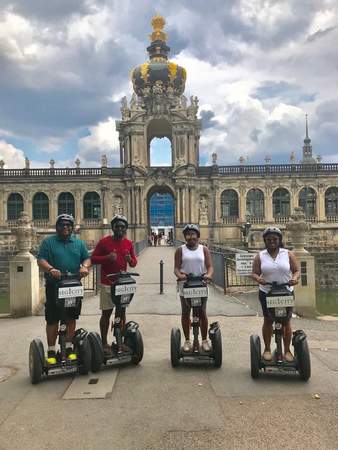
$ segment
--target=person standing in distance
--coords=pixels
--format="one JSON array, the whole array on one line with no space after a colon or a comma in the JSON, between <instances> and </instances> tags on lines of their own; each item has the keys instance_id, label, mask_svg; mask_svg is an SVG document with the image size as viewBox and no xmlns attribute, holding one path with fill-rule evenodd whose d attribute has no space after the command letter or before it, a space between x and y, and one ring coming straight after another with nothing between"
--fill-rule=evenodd
<instances>
[{"instance_id":1,"label":"person standing in distance","mask_svg":"<svg viewBox=\"0 0 338 450\"><path fill-rule=\"evenodd\" d=\"M87 248L84 242L73 235L74 219L71 215L66 214L62 214L57 217L56 224L56 234L46 238L42 242L40 246L37 258L38 266L44 271L46 299L45 307L46 331L47 335L48 351L47 360L48 364L56 364L56 342L58 331L58 326L61 319L61 312L56 303L56 284L63 272L78 273L81 278L88 276L88 269L91 265ZM76 355L73 350L72 340L74 335L77 320L81 312L81 308L67 308L66 349L67 358L71 360L76 360Z\"/></svg>"},{"instance_id":2,"label":"person standing in distance","mask_svg":"<svg viewBox=\"0 0 338 450\"><path fill-rule=\"evenodd\" d=\"M137 261L132 242L125 237L128 226L128 220L122 215L115 215L112 220L111 224L113 235L104 236L97 244L91 256L91 260L92 264L101 264L100 308L102 312L100 320L100 330L105 356L111 356L111 347L107 342L107 337L109 326L110 318L114 308L114 304L111 297L111 285L114 279L106 277L109 274L127 270L127 263L131 267L136 267ZM120 322L122 331L125 323L125 316Z\"/></svg>"},{"instance_id":3,"label":"person standing in distance","mask_svg":"<svg viewBox=\"0 0 338 450\"><path fill-rule=\"evenodd\" d=\"M191 351L192 345L190 339L190 318L191 306L188 304L183 296L183 285L189 273L193 273L197 276L203 276L206 281L211 281L214 271L209 250L206 246L199 244L200 232L199 227L194 224L188 224L183 228L183 233L186 243L176 250L174 260L174 272L177 278L182 311L181 320L183 330L185 337L185 342L182 349L186 352ZM200 324L202 339L202 349L207 352L212 349L207 339L208 325L208 320L206 312L206 299L203 299L203 303L201 309Z\"/></svg>"}]
</instances>

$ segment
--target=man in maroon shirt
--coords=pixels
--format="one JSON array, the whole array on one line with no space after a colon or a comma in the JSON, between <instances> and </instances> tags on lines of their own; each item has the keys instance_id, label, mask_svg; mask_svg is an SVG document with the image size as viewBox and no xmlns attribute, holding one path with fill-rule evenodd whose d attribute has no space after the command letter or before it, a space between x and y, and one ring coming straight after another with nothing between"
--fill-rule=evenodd
<instances>
[{"instance_id":1,"label":"man in maroon shirt","mask_svg":"<svg viewBox=\"0 0 338 450\"><path fill-rule=\"evenodd\" d=\"M107 278L108 274L116 273L127 269L127 264L132 267L136 267L137 261L132 242L125 237L128 226L128 222L125 216L119 215L115 215L112 220L111 224L113 235L105 236L98 242L91 256L91 260L92 264L101 264L101 270L100 308L103 311L100 319L100 327L101 335L104 351L107 356L111 356L111 348L107 342L107 337L110 319L114 306L111 296L111 290L112 278ZM121 323L121 329L123 330L126 318L122 318Z\"/></svg>"}]
</instances>

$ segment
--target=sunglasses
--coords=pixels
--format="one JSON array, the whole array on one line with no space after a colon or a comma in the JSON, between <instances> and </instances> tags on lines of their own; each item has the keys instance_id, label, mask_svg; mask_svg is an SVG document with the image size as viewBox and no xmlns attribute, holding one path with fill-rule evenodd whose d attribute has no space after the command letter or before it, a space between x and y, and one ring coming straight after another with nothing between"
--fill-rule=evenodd
<instances>
[{"instance_id":1,"label":"sunglasses","mask_svg":"<svg viewBox=\"0 0 338 450\"><path fill-rule=\"evenodd\" d=\"M74 227L73 226L73 224L69 222L59 222L58 226L61 228L67 227L68 228Z\"/></svg>"}]
</instances>

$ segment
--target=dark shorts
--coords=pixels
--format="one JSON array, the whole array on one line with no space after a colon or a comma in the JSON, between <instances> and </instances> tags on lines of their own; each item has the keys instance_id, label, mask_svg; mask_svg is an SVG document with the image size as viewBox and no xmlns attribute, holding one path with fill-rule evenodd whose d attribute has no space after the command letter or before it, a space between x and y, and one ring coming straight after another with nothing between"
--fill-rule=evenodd
<instances>
[{"instance_id":1,"label":"dark shorts","mask_svg":"<svg viewBox=\"0 0 338 450\"><path fill-rule=\"evenodd\" d=\"M191 307L189 303L187 302L185 298L180 296L182 312L183 317L184 316L188 316L190 315ZM203 298L202 301L202 310L205 314L206 316L206 310L207 298Z\"/></svg>"},{"instance_id":2,"label":"dark shorts","mask_svg":"<svg viewBox=\"0 0 338 450\"><path fill-rule=\"evenodd\" d=\"M46 293L45 312L45 318L48 325L52 325L57 323L61 320L62 316L62 309L57 306L56 301L56 288L54 284L46 284L45 295ZM78 319L81 312L82 302L80 302L78 307L72 308L65 308L66 316L66 322Z\"/></svg>"},{"instance_id":3,"label":"dark shorts","mask_svg":"<svg viewBox=\"0 0 338 450\"><path fill-rule=\"evenodd\" d=\"M260 290L259 291L259 300L262 308L263 316L268 318L273 319L272 313L273 309L268 309L267 307L266 298L267 294L264 292ZM290 320L292 316L293 307L288 307L286 308L287 312L287 317L284 319L289 320Z\"/></svg>"}]
</instances>

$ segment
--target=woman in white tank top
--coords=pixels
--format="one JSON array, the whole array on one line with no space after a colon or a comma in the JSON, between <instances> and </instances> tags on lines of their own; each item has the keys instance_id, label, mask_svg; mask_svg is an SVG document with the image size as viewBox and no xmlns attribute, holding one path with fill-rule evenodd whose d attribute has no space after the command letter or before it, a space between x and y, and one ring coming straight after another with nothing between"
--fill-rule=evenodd
<instances>
[{"instance_id":1,"label":"woman in white tank top","mask_svg":"<svg viewBox=\"0 0 338 450\"><path fill-rule=\"evenodd\" d=\"M290 292L293 292L293 286L298 283L300 276L300 271L299 264L294 254L283 247L281 231L275 227L268 227L263 233L263 237L266 249L259 252L254 258L253 267L252 278L259 283L259 297L264 317L264 321L262 331L265 347L263 354L263 358L268 361L272 360L271 347L270 347L273 330L272 326L273 320L266 304L266 295L272 287L265 285L274 281L279 284L288 283ZM289 362L293 361L293 356L290 351L290 346L292 335L291 323L292 308L288 308L288 316L284 325L284 359Z\"/></svg>"},{"instance_id":2,"label":"woman in white tank top","mask_svg":"<svg viewBox=\"0 0 338 450\"><path fill-rule=\"evenodd\" d=\"M181 319L182 326L185 337L185 342L182 349L187 352L191 351L192 346L190 340L190 316L191 308L186 302L182 295L182 289L188 273L193 273L197 275L204 275L205 280L211 280L213 273L213 269L211 257L208 248L199 243L200 232L198 225L190 224L185 227L183 231L186 243L177 249L175 253L175 265L174 272L177 277L181 303L182 312ZM208 321L206 313L206 302L203 303L200 319L200 324L202 339L202 347L204 351L210 351L211 347L207 339L208 325Z\"/></svg>"}]
</instances>

